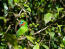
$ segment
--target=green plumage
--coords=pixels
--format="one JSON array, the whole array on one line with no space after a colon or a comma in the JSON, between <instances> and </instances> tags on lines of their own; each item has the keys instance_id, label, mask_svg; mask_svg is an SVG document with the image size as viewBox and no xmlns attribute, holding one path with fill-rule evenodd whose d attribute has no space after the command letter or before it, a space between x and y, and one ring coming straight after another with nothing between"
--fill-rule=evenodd
<instances>
[{"instance_id":1,"label":"green plumage","mask_svg":"<svg viewBox=\"0 0 65 49\"><path fill-rule=\"evenodd\" d=\"M20 27L16 33L16 34L18 37L25 34L28 30L28 25L26 21L22 20L19 22L24 22L22 24L25 23L25 24ZM20 24L20 25L21 25L21 24Z\"/></svg>"}]
</instances>

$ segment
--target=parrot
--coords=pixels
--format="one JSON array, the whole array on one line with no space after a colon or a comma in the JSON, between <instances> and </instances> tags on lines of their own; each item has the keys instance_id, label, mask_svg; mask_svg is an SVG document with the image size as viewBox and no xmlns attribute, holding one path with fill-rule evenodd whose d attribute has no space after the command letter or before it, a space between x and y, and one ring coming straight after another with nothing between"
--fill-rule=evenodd
<instances>
[{"instance_id":1,"label":"parrot","mask_svg":"<svg viewBox=\"0 0 65 49\"><path fill-rule=\"evenodd\" d=\"M28 33L28 24L25 20L21 19L18 24L20 28L17 30L16 34L18 37L25 34L27 31Z\"/></svg>"}]
</instances>

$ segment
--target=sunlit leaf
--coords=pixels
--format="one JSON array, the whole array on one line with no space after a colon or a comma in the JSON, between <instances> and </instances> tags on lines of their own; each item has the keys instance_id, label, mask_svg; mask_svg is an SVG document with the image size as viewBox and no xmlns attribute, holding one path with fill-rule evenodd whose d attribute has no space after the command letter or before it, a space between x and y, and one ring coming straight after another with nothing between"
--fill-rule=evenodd
<instances>
[{"instance_id":1,"label":"sunlit leaf","mask_svg":"<svg viewBox=\"0 0 65 49\"><path fill-rule=\"evenodd\" d=\"M57 8L58 13L59 12L63 10L65 8Z\"/></svg>"},{"instance_id":2,"label":"sunlit leaf","mask_svg":"<svg viewBox=\"0 0 65 49\"><path fill-rule=\"evenodd\" d=\"M45 49L49 49L50 48L46 45L42 45Z\"/></svg>"},{"instance_id":3,"label":"sunlit leaf","mask_svg":"<svg viewBox=\"0 0 65 49\"><path fill-rule=\"evenodd\" d=\"M58 25L59 31L60 33L61 31L61 29L62 25Z\"/></svg>"},{"instance_id":4,"label":"sunlit leaf","mask_svg":"<svg viewBox=\"0 0 65 49\"><path fill-rule=\"evenodd\" d=\"M18 3L20 1L18 0L14 0L15 3Z\"/></svg>"},{"instance_id":5,"label":"sunlit leaf","mask_svg":"<svg viewBox=\"0 0 65 49\"><path fill-rule=\"evenodd\" d=\"M23 13L21 13L21 17L25 17L25 14Z\"/></svg>"},{"instance_id":6,"label":"sunlit leaf","mask_svg":"<svg viewBox=\"0 0 65 49\"><path fill-rule=\"evenodd\" d=\"M32 42L33 44L34 37L30 36L26 36L28 40Z\"/></svg>"},{"instance_id":7,"label":"sunlit leaf","mask_svg":"<svg viewBox=\"0 0 65 49\"><path fill-rule=\"evenodd\" d=\"M62 44L60 44L60 47L64 47L64 45Z\"/></svg>"},{"instance_id":8,"label":"sunlit leaf","mask_svg":"<svg viewBox=\"0 0 65 49\"><path fill-rule=\"evenodd\" d=\"M5 24L7 21L8 20L4 17L0 17L0 19L4 21Z\"/></svg>"},{"instance_id":9,"label":"sunlit leaf","mask_svg":"<svg viewBox=\"0 0 65 49\"><path fill-rule=\"evenodd\" d=\"M55 27L52 27L53 32L55 29Z\"/></svg>"},{"instance_id":10,"label":"sunlit leaf","mask_svg":"<svg viewBox=\"0 0 65 49\"><path fill-rule=\"evenodd\" d=\"M4 17L0 17L0 19L6 19Z\"/></svg>"},{"instance_id":11,"label":"sunlit leaf","mask_svg":"<svg viewBox=\"0 0 65 49\"><path fill-rule=\"evenodd\" d=\"M58 15L60 14L56 13L54 15L55 18L58 18Z\"/></svg>"},{"instance_id":12,"label":"sunlit leaf","mask_svg":"<svg viewBox=\"0 0 65 49\"><path fill-rule=\"evenodd\" d=\"M63 38L63 43L65 46L65 35Z\"/></svg>"},{"instance_id":13,"label":"sunlit leaf","mask_svg":"<svg viewBox=\"0 0 65 49\"><path fill-rule=\"evenodd\" d=\"M24 7L30 7L26 4L24 4Z\"/></svg>"},{"instance_id":14,"label":"sunlit leaf","mask_svg":"<svg viewBox=\"0 0 65 49\"><path fill-rule=\"evenodd\" d=\"M19 47L18 45L19 49L23 49L22 46L19 45Z\"/></svg>"},{"instance_id":15,"label":"sunlit leaf","mask_svg":"<svg viewBox=\"0 0 65 49\"><path fill-rule=\"evenodd\" d=\"M31 12L31 9L29 8L25 9L30 12Z\"/></svg>"},{"instance_id":16,"label":"sunlit leaf","mask_svg":"<svg viewBox=\"0 0 65 49\"><path fill-rule=\"evenodd\" d=\"M49 21L51 21L51 19L53 15L54 14L48 13L44 15L44 20L46 25Z\"/></svg>"},{"instance_id":17,"label":"sunlit leaf","mask_svg":"<svg viewBox=\"0 0 65 49\"><path fill-rule=\"evenodd\" d=\"M39 49L39 44L37 42L36 45L34 45L33 49Z\"/></svg>"},{"instance_id":18,"label":"sunlit leaf","mask_svg":"<svg viewBox=\"0 0 65 49\"><path fill-rule=\"evenodd\" d=\"M6 17L8 13L7 12L8 8L6 3L3 3L4 7L4 14Z\"/></svg>"},{"instance_id":19,"label":"sunlit leaf","mask_svg":"<svg viewBox=\"0 0 65 49\"><path fill-rule=\"evenodd\" d=\"M50 37L53 39L54 39L54 37L55 33L53 32L49 32Z\"/></svg>"}]
</instances>

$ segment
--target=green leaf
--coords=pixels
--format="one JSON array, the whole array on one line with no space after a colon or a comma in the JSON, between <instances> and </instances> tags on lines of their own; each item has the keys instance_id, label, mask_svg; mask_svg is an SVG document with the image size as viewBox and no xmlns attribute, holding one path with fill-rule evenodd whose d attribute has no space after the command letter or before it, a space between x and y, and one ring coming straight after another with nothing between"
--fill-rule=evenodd
<instances>
[{"instance_id":1,"label":"green leaf","mask_svg":"<svg viewBox=\"0 0 65 49\"><path fill-rule=\"evenodd\" d=\"M60 47L59 47L58 49L64 49Z\"/></svg>"},{"instance_id":2,"label":"green leaf","mask_svg":"<svg viewBox=\"0 0 65 49\"><path fill-rule=\"evenodd\" d=\"M64 45L62 44L60 44L60 47L64 47Z\"/></svg>"},{"instance_id":3,"label":"green leaf","mask_svg":"<svg viewBox=\"0 0 65 49\"><path fill-rule=\"evenodd\" d=\"M39 8L40 12L44 12L44 8Z\"/></svg>"},{"instance_id":4,"label":"green leaf","mask_svg":"<svg viewBox=\"0 0 65 49\"><path fill-rule=\"evenodd\" d=\"M32 42L33 44L34 37L30 36L26 36L28 40Z\"/></svg>"},{"instance_id":5,"label":"green leaf","mask_svg":"<svg viewBox=\"0 0 65 49\"><path fill-rule=\"evenodd\" d=\"M51 19L53 15L54 14L48 13L44 15L44 20L46 25L49 21L51 21Z\"/></svg>"},{"instance_id":6,"label":"green leaf","mask_svg":"<svg viewBox=\"0 0 65 49\"><path fill-rule=\"evenodd\" d=\"M32 24L29 24L30 27L32 27Z\"/></svg>"},{"instance_id":7,"label":"green leaf","mask_svg":"<svg viewBox=\"0 0 65 49\"><path fill-rule=\"evenodd\" d=\"M6 17L8 13L7 12L8 8L6 3L3 3L4 7L4 14Z\"/></svg>"},{"instance_id":8,"label":"green leaf","mask_svg":"<svg viewBox=\"0 0 65 49\"><path fill-rule=\"evenodd\" d=\"M60 14L56 13L54 15L55 18L58 18L58 15Z\"/></svg>"},{"instance_id":9,"label":"green leaf","mask_svg":"<svg viewBox=\"0 0 65 49\"><path fill-rule=\"evenodd\" d=\"M41 0L41 2L44 2L46 0Z\"/></svg>"},{"instance_id":10,"label":"green leaf","mask_svg":"<svg viewBox=\"0 0 65 49\"><path fill-rule=\"evenodd\" d=\"M30 33L30 35L34 35L34 30L31 30Z\"/></svg>"},{"instance_id":11,"label":"green leaf","mask_svg":"<svg viewBox=\"0 0 65 49\"><path fill-rule=\"evenodd\" d=\"M65 35L63 38L63 43L65 46Z\"/></svg>"},{"instance_id":12,"label":"green leaf","mask_svg":"<svg viewBox=\"0 0 65 49\"><path fill-rule=\"evenodd\" d=\"M42 45L45 49L49 49L50 48L46 45Z\"/></svg>"},{"instance_id":13,"label":"green leaf","mask_svg":"<svg viewBox=\"0 0 65 49\"><path fill-rule=\"evenodd\" d=\"M53 32L49 32L50 37L53 39L54 39L54 37L55 33Z\"/></svg>"},{"instance_id":14,"label":"green leaf","mask_svg":"<svg viewBox=\"0 0 65 49\"><path fill-rule=\"evenodd\" d=\"M65 8L57 8L58 13L59 12L63 10Z\"/></svg>"},{"instance_id":15,"label":"green leaf","mask_svg":"<svg viewBox=\"0 0 65 49\"><path fill-rule=\"evenodd\" d=\"M61 29L62 25L58 25L59 31L57 32L61 32Z\"/></svg>"},{"instance_id":16,"label":"green leaf","mask_svg":"<svg viewBox=\"0 0 65 49\"><path fill-rule=\"evenodd\" d=\"M22 13L21 12L21 17L26 17L24 15L26 14Z\"/></svg>"},{"instance_id":17,"label":"green leaf","mask_svg":"<svg viewBox=\"0 0 65 49\"><path fill-rule=\"evenodd\" d=\"M26 4L24 4L24 7L30 7Z\"/></svg>"},{"instance_id":18,"label":"green leaf","mask_svg":"<svg viewBox=\"0 0 65 49\"><path fill-rule=\"evenodd\" d=\"M5 17L0 17L0 19L5 19Z\"/></svg>"},{"instance_id":19,"label":"green leaf","mask_svg":"<svg viewBox=\"0 0 65 49\"><path fill-rule=\"evenodd\" d=\"M14 8L13 0L8 0L8 3L10 7Z\"/></svg>"},{"instance_id":20,"label":"green leaf","mask_svg":"<svg viewBox=\"0 0 65 49\"><path fill-rule=\"evenodd\" d=\"M7 4L5 3L3 3L5 11L6 10L8 10Z\"/></svg>"},{"instance_id":21,"label":"green leaf","mask_svg":"<svg viewBox=\"0 0 65 49\"><path fill-rule=\"evenodd\" d=\"M30 12L31 12L31 9L29 8L25 9Z\"/></svg>"},{"instance_id":22,"label":"green leaf","mask_svg":"<svg viewBox=\"0 0 65 49\"><path fill-rule=\"evenodd\" d=\"M19 47L18 45L19 49L23 49L23 47L19 45Z\"/></svg>"},{"instance_id":23,"label":"green leaf","mask_svg":"<svg viewBox=\"0 0 65 49\"><path fill-rule=\"evenodd\" d=\"M39 49L39 44L37 42L36 45L32 48L35 49Z\"/></svg>"},{"instance_id":24,"label":"green leaf","mask_svg":"<svg viewBox=\"0 0 65 49\"><path fill-rule=\"evenodd\" d=\"M14 0L15 3L18 3L20 1L18 0Z\"/></svg>"},{"instance_id":25,"label":"green leaf","mask_svg":"<svg viewBox=\"0 0 65 49\"><path fill-rule=\"evenodd\" d=\"M55 29L55 27L52 27L53 32Z\"/></svg>"},{"instance_id":26,"label":"green leaf","mask_svg":"<svg viewBox=\"0 0 65 49\"><path fill-rule=\"evenodd\" d=\"M5 47L4 46L0 46L0 49L5 49Z\"/></svg>"},{"instance_id":27,"label":"green leaf","mask_svg":"<svg viewBox=\"0 0 65 49\"><path fill-rule=\"evenodd\" d=\"M52 39L52 43L51 43L55 49L56 47L57 49L57 46L53 40Z\"/></svg>"},{"instance_id":28,"label":"green leaf","mask_svg":"<svg viewBox=\"0 0 65 49\"><path fill-rule=\"evenodd\" d=\"M5 24L7 21L8 20L4 17L0 17L0 20L1 18L4 22Z\"/></svg>"}]
</instances>

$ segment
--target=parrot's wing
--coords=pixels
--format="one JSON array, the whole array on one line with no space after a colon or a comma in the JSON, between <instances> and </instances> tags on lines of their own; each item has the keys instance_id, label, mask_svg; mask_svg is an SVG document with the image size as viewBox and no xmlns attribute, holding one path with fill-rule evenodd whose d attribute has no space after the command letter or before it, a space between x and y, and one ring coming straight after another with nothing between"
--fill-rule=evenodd
<instances>
[{"instance_id":1,"label":"parrot's wing","mask_svg":"<svg viewBox=\"0 0 65 49\"><path fill-rule=\"evenodd\" d=\"M28 31L28 27L23 26L20 28L19 29L16 34L18 36L23 35Z\"/></svg>"}]
</instances>

